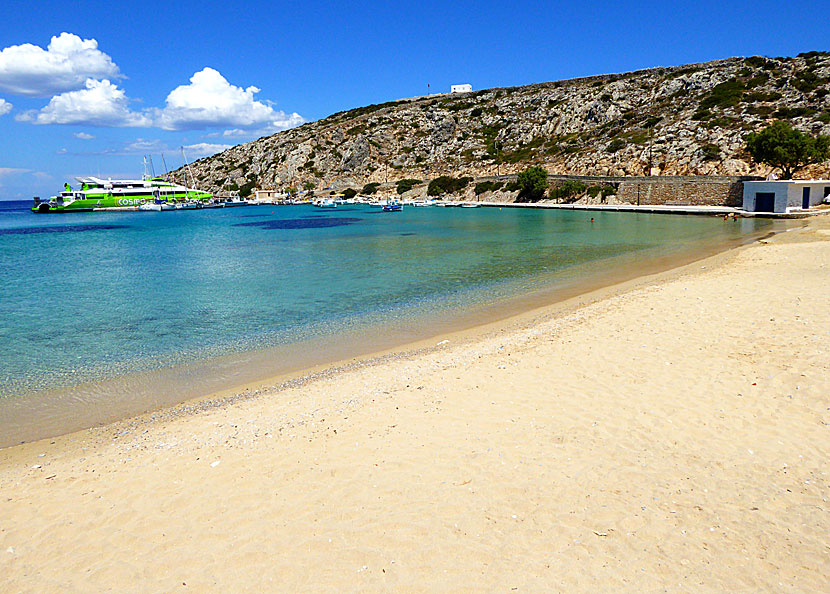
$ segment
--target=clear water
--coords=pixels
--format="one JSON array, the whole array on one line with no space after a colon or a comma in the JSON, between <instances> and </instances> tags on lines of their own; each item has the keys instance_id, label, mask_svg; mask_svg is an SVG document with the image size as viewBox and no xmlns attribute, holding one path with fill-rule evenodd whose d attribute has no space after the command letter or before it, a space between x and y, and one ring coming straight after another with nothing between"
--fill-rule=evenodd
<instances>
[{"instance_id":1,"label":"clear water","mask_svg":"<svg viewBox=\"0 0 830 594\"><path fill-rule=\"evenodd\" d=\"M714 217L495 208L409 208L398 214L358 205L323 210L307 206L265 206L173 212L86 213L35 215L27 211L29 203L0 203L0 446L41 435L22 426L40 423L46 433L78 428L176 400L175 396L153 400L158 391L191 398L197 391L222 387L205 379L213 374L227 383L248 378L235 370L256 359L257 373L266 378L277 353L337 342L339 338L385 334L389 330L411 339L440 320L545 288L550 291L623 266L737 241L771 228L771 222L751 219L730 223ZM191 391L176 387L176 378Z\"/></svg>"}]
</instances>

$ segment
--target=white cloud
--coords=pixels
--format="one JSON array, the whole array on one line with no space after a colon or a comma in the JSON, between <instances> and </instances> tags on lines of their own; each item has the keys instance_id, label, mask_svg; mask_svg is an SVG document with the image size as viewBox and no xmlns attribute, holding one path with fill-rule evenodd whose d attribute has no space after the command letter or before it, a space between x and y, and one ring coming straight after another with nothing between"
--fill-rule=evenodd
<instances>
[{"instance_id":1,"label":"white cloud","mask_svg":"<svg viewBox=\"0 0 830 594\"><path fill-rule=\"evenodd\" d=\"M97 126L131 127L144 127L152 125L151 119L145 115L129 110L129 101L124 91L108 80L86 79L85 89L63 93L52 97L48 105L39 111L27 111L15 117L19 121L27 121L37 124L81 124Z\"/></svg>"},{"instance_id":2,"label":"white cloud","mask_svg":"<svg viewBox=\"0 0 830 594\"><path fill-rule=\"evenodd\" d=\"M281 130L296 126L304 122L303 118L296 113L290 114L275 110L271 106L254 99L254 95L260 91L257 87L250 86L245 89L232 85L217 70L207 67L191 76L190 85L182 85L170 92L166 99L166 107L156 111L155 125L167 130L200 129L211 127L262 128L274 131Z\"/></svg>"},{"instance_id":3,"label":"white cloud","mask_svg":"<svg viewBox=\"0 0 830 594\"><path fill-rule=\"evenodd\" d=\"M86 140L90 140L95 138L95 136L84 132L78 132L80 133L75 133L74 136L79 139Z\"/></svg>"},{"instance_id":4,"label":"white cloud","mask_svg":"<svg viewBox=\"0 0 830 594\"><path fill-rule=\"evenodd\" d=\"M5 176L26 173L32 171L29 169L1 167L0 167L0 177L5 177Z\"/></svg>"},{"instance_id":5,"label":"white cloud","mask_svg":"<svg viewBox=\"0 0 830 594\"><path fill-rule=\"evenodd\" d=\"M136 140L126 145L119 151L116 152L119 154L130 154L137 153L144 154L166 150L167 146L158 139L149 139L137 138Z\"/></svg>"},{"instance_id":6,"label":"white cloud","mask_svg":"<svg viewBox=\"0 0 830 594\"><path fill-rule=\"evenodd\" d=\"M19 95L45 97L59 93L83 88L88 79L112 79L121 78L120 71L109 56L99 50L97 41L93 39L82 39L76 35L64 32L59 36L52 38L46 50L33 44L26 44L11 46L0 51L0 90Z\"/></svg>"},{"instance_id":7,"label":"white cloud","mask_svg":"<svg viewBox=\"0 0 830 594\"><path fill-rule=\"evenodd\" d=\"M184 148L188 157L195 159L213 155L228 149L234 145L203 143L196 143L198 144L185 145Z\"/></svg>"},{"instance_id":8,"label":"white cloud","mask_svg":"<svg viewBox=\"0 0 830 594\"><path fill-rule=\"evenodd\" d=\"M12 104L3 99L0 99L0 116L4 115L10 112L13 106Z\"/></svg>"}]
</instances>

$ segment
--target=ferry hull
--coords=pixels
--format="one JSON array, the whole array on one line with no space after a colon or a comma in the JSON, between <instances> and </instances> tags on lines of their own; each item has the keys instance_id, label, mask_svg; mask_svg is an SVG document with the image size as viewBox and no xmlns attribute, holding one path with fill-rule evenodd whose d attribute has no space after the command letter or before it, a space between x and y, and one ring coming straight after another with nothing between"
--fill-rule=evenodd
<instances>
[{"instance_id":1,"label":"ferry hull","mask_svg":"<svg viewBox=\"0 0 830 594\"><path fill-rule=\"evenodd\" d=\"M142 204L154 201L155 196L148 193L147 195L126 197L109 194L89 195L84 198L66 202L60 201L41 202L32 207L32 212L37 213L76 212L86 212L103 209L135 210ZM189 191L166 195L162 198L172 202L182 202L186 200L207 201L212 200L212 195L205 192Z\"/></svg>"}]
</instances>

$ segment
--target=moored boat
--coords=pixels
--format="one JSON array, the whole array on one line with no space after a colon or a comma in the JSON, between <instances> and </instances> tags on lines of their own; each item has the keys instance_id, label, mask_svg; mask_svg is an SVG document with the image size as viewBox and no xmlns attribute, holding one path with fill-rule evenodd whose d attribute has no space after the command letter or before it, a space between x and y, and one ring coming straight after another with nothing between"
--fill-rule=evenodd
<instances>
[{"instance_id":1,"label":"moored boat","mask_svg":"<svg viewBox=\"0 0 830 594\"><path fill-rule=\"evenodd\" d=\"M80 183L80 188L74 191L67 182L62 193L45 201L35 197L32 213L76 212L98 210L139 210L141 205L161 203L161 210L165 210L164 203L192 202L201 203L212 199L212 194L166 181L160 178L150 178L138 180L106 180L93 176L76 178ZM156 208L140 210L157 210Z\"/></svg>"}]
</instances>

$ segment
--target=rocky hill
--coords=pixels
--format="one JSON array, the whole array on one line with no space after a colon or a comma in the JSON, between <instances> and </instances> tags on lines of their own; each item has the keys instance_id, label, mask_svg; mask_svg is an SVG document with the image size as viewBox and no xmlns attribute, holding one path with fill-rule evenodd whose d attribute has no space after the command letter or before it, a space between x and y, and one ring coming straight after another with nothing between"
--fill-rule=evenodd
<instances>
[{"instance_id":1,"label":"rocky hill","mask_svg":"<svg viewBox=\"0 0 830 594\"><path fill-rule=\"evenodd\" d=\"M519 171L532 163L541 165L553 174L599 175L766 175L770 168L753 163L743 151L745 134L777 119L787 120L800 130L814 134L830 134L830 52L811 52L790 58L732 58L711 62L457 94L433 95L354 109L235 147L190 165L197 186L218 193L249 193L252 188L302 187L310 181L316 187L360 188L367 183L412 178L427 180L443 175L478 177ZM801 173L827 175L827 164Z\"/></svg>"}]
</instances>

